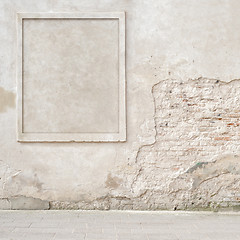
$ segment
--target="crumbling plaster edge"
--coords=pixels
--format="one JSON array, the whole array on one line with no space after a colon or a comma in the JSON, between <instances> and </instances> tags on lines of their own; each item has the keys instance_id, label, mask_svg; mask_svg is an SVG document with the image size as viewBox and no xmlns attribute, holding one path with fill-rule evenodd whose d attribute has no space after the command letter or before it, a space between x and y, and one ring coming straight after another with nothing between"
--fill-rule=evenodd
<instances>
[{"instance_id":1,"label":"crumbling plaster edge","mask_svg":"<svg viewBox=\"0 0 240 240\"><path fill-rule=\"evenodd\" d=\"M151 90L151 95L153 102L153 112L152 116L154 123L154 128L155 132L154 137L154 141L151 143L140 145L140 146L137 151L135 159L135 163L139 162L138 161L138 157L141 150L145 147L149 146L153 146L156 142L157 139L156 139L158 132L157 133L156 122L156 101L154 95L154 88L158 85L164 82L175 80L181 82L185 81L184 80L175 78L166 78L166 79L158 81L152 85ZM215 78L211 78L205 77L199 76L201 77L193 78L189 78L184 82L190 82L190 81L194 82L198 80L202 80L206 79L208 80L217 81L221 83L222 84L230 84L234 82L240 81L240 78L233 79L228 81L222 80ZM214 161L213 159L212 161Z\"/></svg>"}]
</instances>

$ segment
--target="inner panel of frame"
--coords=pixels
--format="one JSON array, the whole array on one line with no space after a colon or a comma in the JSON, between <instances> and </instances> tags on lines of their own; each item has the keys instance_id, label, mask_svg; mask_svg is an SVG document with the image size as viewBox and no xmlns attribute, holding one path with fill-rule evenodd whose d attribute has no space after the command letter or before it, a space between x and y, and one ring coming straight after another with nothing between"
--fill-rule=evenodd
<instances>
[{"instance_id":1,"label":"inner panel of frame","mask_svg":"<svg viewBox=\"0 0 240 240\"><path fill-rule=\"evenodd\" d=\"M22 115L23 119L23 133L119 133L119 47L118 43L119 34L118 19L23 19L23 111Z\"/></svg>"}]
</instances>

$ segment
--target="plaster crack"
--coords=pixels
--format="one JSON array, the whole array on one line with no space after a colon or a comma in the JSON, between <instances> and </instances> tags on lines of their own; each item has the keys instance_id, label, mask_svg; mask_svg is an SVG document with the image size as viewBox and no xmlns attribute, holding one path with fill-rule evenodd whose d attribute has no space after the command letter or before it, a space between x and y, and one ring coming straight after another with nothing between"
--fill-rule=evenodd
<instances>
[{"instance_id":1,"label":"plaster crack","mask_svg":"<svg viewBox=\"0 0 240 240\"><path fill-rule=\"evenodd\" d=\"M219 193L222 188L222 185L215 193L211 194L210 198L211 196L211 198L215 196Z\"/></svg>"},{"instance_id":2,"label":"plaster crack","mask_svg":"<svg viewBox=\"0 0 240 240\"><path fill-rule=\"evenodd\" d=\"M151 92L153 100L153 109L154 113L153 111L154 128L155 133L154 136L154 141L152 143L148 144L141 145L138 149L137 153L136 154L135 163L139 162L138 161L139 154L142 150L143 148L153 146L156 142L156 138L158 133L157 131L156 118L155 120L156 116L156 101L154 95L154 90L155 86L156 86L161 82L157 82L159 83L154 84L151 89Z\"/></svg>"},{"instance_id":3,"label":"plaster crack","mask_svg":"<svg viewBox=\"0 0 240 240\"><path fill-rule=\"evenodd\" d=\"M203 183L213 179L216 178L217 178L222 175L229 174L229 172L225 172L218 174L211 177L209 177L201 181L198 185L199 186Z\"/></svg>"}]
</instances>

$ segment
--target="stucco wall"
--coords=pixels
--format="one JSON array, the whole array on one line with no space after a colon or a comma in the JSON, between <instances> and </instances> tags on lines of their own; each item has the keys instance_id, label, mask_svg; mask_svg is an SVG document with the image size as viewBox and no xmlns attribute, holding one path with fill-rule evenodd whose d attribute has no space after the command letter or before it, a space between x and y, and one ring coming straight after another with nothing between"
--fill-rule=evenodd
<instances>
[{"instance_id":1,"label":"stucco wall","mask_svg":"<svg viewBox=\"0 0 240 240\"><path fill-rule=\"evenodd\" d=\"M12 199L27 199L46 200L52 208L111 209L162 209L237 208L240 204L240 159L239 155L240 125L240 107L239 103L240 89L240 34L239 1L235 0L162 0L134 1L130 0L112 1L44 0L40 1L12 0L0 0L0 7L0 142L0 188L1 208L11 208ZM126 11L126 54L127 96L127 141L123 143L17 143L16 135L16 12L75 12L77 11Z\"/></svg>"}]
</instances>

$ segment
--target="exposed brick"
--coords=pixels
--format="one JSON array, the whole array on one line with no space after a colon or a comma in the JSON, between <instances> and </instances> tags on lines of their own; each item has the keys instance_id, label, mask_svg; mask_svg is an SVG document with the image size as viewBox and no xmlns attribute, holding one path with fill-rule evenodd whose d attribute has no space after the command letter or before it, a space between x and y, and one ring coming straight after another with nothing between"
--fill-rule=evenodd
<instances>
[{"instance_id":1,"label":"exposed brick","mask_svg":"<svg viewBox=\"0 0 240 240\"><path fill-rule=\"evenodd\" d=\"M217 140L221 140L228 141L232 139L229 137L216 137L213 139Z\"/></svg>"},{"instance_id":2,"label":"exposed brick","mask_svg":"<svg viewBox=\"0 0 240 240\"><path fill-rule=\"evenodd\" d=\"M240 128L239 119L240 105L234 103L240 103L240 81L233 81L229 83L224 83L216 80L200 78L196 80L188 80L180 82L176 80L169 79L161 82L153 87L153 95L155 103L155 108L156 140L155 144L141 148L137 157L137 162L141 170L137 177L132 185L134 193L139 194L147 190L148 194L143 196L149 204L149 208L164 206L169 209L176 204L180 210L193 207L191 206L207 207L212 202L224 205L224 198L234 193L240 188L239 159L237 155L240 150ZM185 172L199 162L204 164L203 169L199 169L195 174L195 169L190 175ZM227 153L232 155L222 160L217 161L216 165L212 164L207 164L215 159L219 159ZM236 201L233 196L232 201Z\"/></svg>"}]
</instances>

